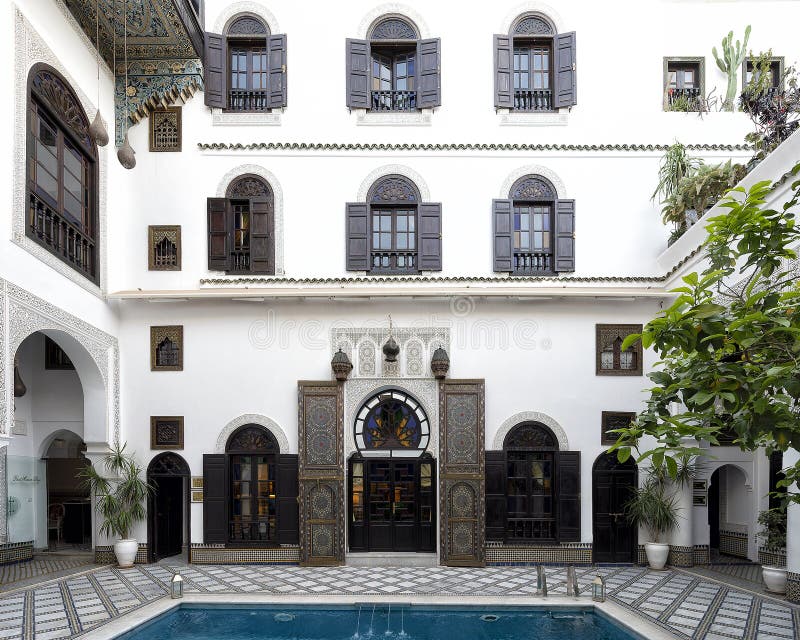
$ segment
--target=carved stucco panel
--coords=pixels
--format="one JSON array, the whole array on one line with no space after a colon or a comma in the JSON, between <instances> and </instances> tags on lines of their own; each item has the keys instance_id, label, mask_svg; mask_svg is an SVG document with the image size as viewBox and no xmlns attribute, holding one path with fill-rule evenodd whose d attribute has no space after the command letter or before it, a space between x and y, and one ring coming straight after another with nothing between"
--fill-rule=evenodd
<instances>
[{"instance_id":1,"label":"carved stucco panel","mask_svg":"<svg viewBox=\"0 0 800 640\"><path fill-rule=\"evenodd\" d=\"M558 198L567 198L567 191L563 180L554 172L550 169L541 165L527 165L518 168L507 176L501 187L498 197L502 199L508 198L512 187L516 181L525 176L530 175L539 175L549 180L556 190Z\"/></svg>"},{"instance_id":2,"label":"carved stucco panel","mask_svg":"<svg viewBox=\"0 0 800 640\"><path fill-rule=\"evenodd\" d=\"M217 16L213 28L214 33L222 34L236 16L249 13L260 17L267 25L271 34L276 34L281 32L276 18L265 5L259 2L249 1L240 1L228 4Z\"/></svg>"},{"instance_id":3,"label":"carved stucco panel","mask_svg":"<svg viewBox=\"0 0 800 640\"><path fill-rule=\"evenodd\" d=\"M107 244L107 186L108 146L98 148L98 197L99 201L97 242L100 268L100 287L56 257L46 249L27 237L25 232L26 218L26 181L27 83L29 70L37 63L46 63L61 73L77 96L90 122L94 119L97 109L43 39L16 7L14 11L15 21L15 84L13 190L12 229L12 241L68 279L100 298L106 293L107 271L107 258L105 248ZM104 73L108 72L107 67L103 66ZM74 27L82 33L79 27Z\"/></svg>"},{"instance_id":4,"label":"carved stucco panel","mask_svg":"<svg viewBox=\"0 0 800 640\"><path fill-rule=\"evenodd\" d=\"M559 450L564 451L569 451L569 443L567 435L562 426L554 419L548 415L540 412L530 411L525 411L513 415L504 421L498 429L494 437L492 447L493 450L502 450L505 438L512 428L523 422L533 421L542 423L551 429L557 438L559 445Z\"/></svg>"},{"instance_id":5,"label":"carved stucco panel","mask_svg":"<svg viewBox=\"0 0 800 640\"><path fill-rule=\"evenodd\" d=\"M225 453L227 441L233 432L240 427L249 424L256 424L262 426L271 432L278 444L280 453L290 453L289 441L284 431L277 422L265 415L254 413L247 413L239 416L230 421L226 425L220 432L217 439L215 447L215 453L220 454Z\"/></svg>"},{"instance_id":6,"label":"carved stucco panel","mask_svg":"<svg viewBox=\"0 0 800 640\"><path fill-rule=\"evenodd\" d=\"M395 16L409 20L416 28L421 39L432 37L429 29L421 14L408 5L397 3L386 3L375 7L366 14L362 19L356 31L357 37L365 39L369 37L370 30L375 23L387 17Z\"/></svg>"},{"instance_id":7,"label":"carved stucco panel","mask_svg":"<svg viewBox=\"0 0 800 640\"><path fill-rule=\"evenodd\" d=\"M430 191L427 184L422 176L416 171L408 166L396 164L382 166L374 170L364 178L359 188L355 202L366 202L368 197L369 191L372 186L379 178L389 175L402 175L414 182L419 191L422 202L430 202L431 198Z\"/></svg>"}]
</instances>

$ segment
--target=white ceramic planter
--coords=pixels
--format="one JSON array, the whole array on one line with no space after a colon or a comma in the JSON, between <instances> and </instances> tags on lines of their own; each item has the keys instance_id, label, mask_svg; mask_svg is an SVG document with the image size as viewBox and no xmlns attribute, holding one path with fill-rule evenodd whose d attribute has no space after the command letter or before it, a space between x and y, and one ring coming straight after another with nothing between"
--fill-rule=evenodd
<instances>
[{"instance_id":1,"label":"white ceramic planter","mask_svg":"<svg viewBox=\"0 0 800 640\"><path fill-rule=\"evenodd\" d=\"M767 591L780 594L785 594L787 586L787 569L784 567L768 566L762 566L762 577Z\"/></svg>"},{"instance_id":2,"label":"white ceramic planter","mask_svg":"<svg viewBox=\"0 0 800 640\"><path fill-rule=\"evenodd\" d=\"M138 549L138 542L134 539L123 539L116 542L113 546L114 551L119 567L124 568L128 568L133 566Z\"/></svg>"},{"instance_id":3,"label":"white ceramic planter","mask_svg":"<svg viewBox=\"0 0 800 640\"><path fill-rule=\"evenodd\" d=\"M645 544L645 551L650 567L655 570L660 570L664 569L668 558L669 550L669 544L663 543L655 543L649 542Z\"/></svg>"}]
</instances>

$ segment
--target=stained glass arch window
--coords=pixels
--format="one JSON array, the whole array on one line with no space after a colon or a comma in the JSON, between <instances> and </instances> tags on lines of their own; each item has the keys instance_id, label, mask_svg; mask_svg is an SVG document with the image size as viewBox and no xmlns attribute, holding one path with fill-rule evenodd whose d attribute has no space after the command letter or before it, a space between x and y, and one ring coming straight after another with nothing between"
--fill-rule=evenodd
<instances>
[{"instance_id":1,"label":"stained glass arch window","mask_svg":"<svg viewBox=\"0 0 800 640\"><path fill-rule=\"evenodd\" d=\"M426 449L430 439L430 424L424 409L420 403L410 395L400 390L390 389L379 392L367 400L358 411L354 426L355 443L358 450L366 457L419 457Z\"/></svg>"}]
</instances>

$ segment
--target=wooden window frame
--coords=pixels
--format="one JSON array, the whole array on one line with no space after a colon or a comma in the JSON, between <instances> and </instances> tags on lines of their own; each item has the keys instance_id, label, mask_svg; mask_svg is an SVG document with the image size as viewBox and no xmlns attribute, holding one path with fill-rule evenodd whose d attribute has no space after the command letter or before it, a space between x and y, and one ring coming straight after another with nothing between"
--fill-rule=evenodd
<instances>
[{"instance_id":1,"label":"wooden window frame","mask_svg":"<svg viewBox=\"0 0 800 640\"><path fill-rule=\"evenodd\" d=\"M512 33L509 37L511 38L512 67L512 85L511 89L514 94L518 91L527 91L531 92L541 90L550 92L550 108L544 109L532 109L520 107L515 95L511 98L516 102L511 111L526 113L532 112L545 113L557 113L558 108L553 107L555 90L554 47L554 35L542 35L532 36L516 35ZM536 89L532 87L534 50L538 47L546 47L548 52L548 67L547 71L549 79L547 86ZM529 86L526 90L516 86L517 71L515 64L518 49L525 49L528 54L528 68L527 73Z\"/></svg>"},{"instance_id":2,"label":"wooden window frame","mask_svg":"<svg viewBox=\"0 0 800 640\"><path fill-rule=\"evenodd\" d=\"M92 142L89 150L78 138L73 127L66 122L63 115L56 112L49 99L35 88L35 78L41 73L51 74L62 84L73 104L79 111L72 119L77 118L86 129L88 135L88 119L82 105L70 83L56 70L44 63L37 63L28 72L26 98L26 178L25 235L96 285L100 286L99 195L99 157L96 145ZM92 242L89 270L83 269L68 258L63 251L56 249L36 232L31 226L31 198L36 198ZM33 130L33 117L42 118L43 113L45 123L56 130L57 168L56 185L59 197L54 201L50 195L37 187L35 176L35 136ZM85 181L81 178L82 204L87 210L79 224L74 224L75 217L64 210L64 153L65 143L81 154L84 163Z\"/></svg>"},{"instance_id":3,"label":"wooden window frame","mask_svg":"<svg viewBox=\"0 0 800 640\"><path fill-rule=\"evenodd\" d=\"M634 354L636 359L636 366L631 369L623 369L619 367L615 352L615 367L611 369L602 368L601 363L603 348L603 332L612 332L617 333L622 337L632 334L640 334L643 329L643 325L631 324L596 324L596 375L601 376L643 376L643 364L642 360L643 352L641 340L638 341L630 347Z\"/></svg>"},{"instance_id":4,"label":"wooden window frame","mask_svg":"<svg viewBox=\"0 0 800 640\"><path fill-rule=\"evenodd\" d=\"M772 56L769 58L771 66L777 64L778 82L777 90L784 90L785 56ZM742 64L742 91L747 84L748 65L751 65L757 57L746 56Z\"/></svg>"},{"instance_id":5,"label":"wooden window frame","mask_svg":"<svg viewBox=\"0 0 800 640\"><path fill-rule=\"evenodd\" d=\"M601 445L608 446L615 444L618 439L613 434L609 435L608 432L611 427L609 424L610 420L616 418L627 418L629 421L634 419L638 415L634 412L608 411L601 411L601 432L600 437Z\"/></svg>"},{"instance_id":6,"label":"wooden window frame","mask_svg":"<svg viewBox=\"0 0 800 640\"><path fill-rule=\"evenodd\" d=\"M706 93L705 84L706 79L705 56L665 56L663 59L662 82L663 102L663 111L670 111L668 102L669 80L669 68L671 64L684 65L697 65L699 96L701 100L705 98Z\"/></svg>"},{"instance_id":7,"label":"wooden window frame","mask_svg":"<svg viewBox=\"0 0 800 640\"><path fill-rule=\"evenodd\" d=\"M182 267L181 225L148 225L148 270L153 271L180 271ZM173 265L157 265L155 248L159 241L159 237L166 233L169 234L174 234L176 238L176 263Z\"/></svg>"},{"instance_id":8,"label":"wooden window frame","mask_svg":"<svg viewBox=\"0 0 800 640\"><path fill-rule=\"evenodd\" d=\"M152 152L178 152L182 151L182 106L173 106L154 110L149 117L149 150ZM173 146L159 146L156 142L156 128L158 125L159 116L172 113L176 114L177 123L177 143Z\"/></svg>"},{"instance_id":9,"label":"wooden window frame","mask_svg":"<svg viewBox=\"0 0 800 640\"><path fill-rule=\"evenodd\" d=\"M150 423L150 448L153 450L183 450L184 446L184 416L151 416ZM164 422L176 422L178 430L177 437L175 443L163 444L158 444L158 429Z\"/></svg>"},{"instance_id":10,"label":"wooden window frame","mask_svg":"<svg viewBox=\"0 0 800 640\"><path fill-rule=\"evenodd\" d=\"M166 326L150 326L150 349L151 371L183 371L184 352L183 325L168 325ZM178 362L174 365L161 365L157 364L157 351L158 345L167 337L178 346Z\"/></svg>"}]
</instances>

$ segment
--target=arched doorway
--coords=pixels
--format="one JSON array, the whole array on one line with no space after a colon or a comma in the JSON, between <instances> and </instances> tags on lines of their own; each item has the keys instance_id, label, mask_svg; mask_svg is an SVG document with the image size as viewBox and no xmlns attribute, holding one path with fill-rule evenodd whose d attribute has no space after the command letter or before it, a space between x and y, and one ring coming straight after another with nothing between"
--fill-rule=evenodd
<instances>
[{"instance_id":1,"label":"arched doorway","mask_svg":"<svg viewBox=\"0 0 800 640\"><path fill-rule=\"evenodd\" d=\"M731 464L725 464L716 469L711 475L708 490L708 505L709 543L712 560L716 559L721 555L748 558L748 524L752 516L752 496L748 495L746 474L738 467Z\"/></svg>"},{"instance_id":2,"label":"arched doorway","mask_svg":"<svg viewBox=\"0 0 800 640\"><path fill-rule=\"evenodd\" d=\"M79 475L89 463L84 454L86 446L80 436L70 431L60 430L53 434L43 457L46 471L47 515L47 545L50 550L72 549L76 550L89 550L92 541L90 491Z\"/></svg>"},{"instance_id":3,"label":"arched doorway","mask_svg":"<svg viewBox=\"0 0 800 640\"><path fill-rule=\"evenodd\" d=\"M349 517L348 538L350 552L375 551L418 552L435 553L436 531L436 462L426 450L430 436L429 422L423 407L415 398L400 390L390 389L379 392L366 401L356 415L354 434L358 452L349 459Z\"/></svg>"},{"instance_id":4,"label":"arched doorway","mask_svg":"<svg viewBox=\"0 0 800 640\"><path fill-rule=\"evenodd\" d=\"M226 446L229 474L229 503L228 542L233 543L277 543L277 496L276 487L278 444L272 433L260 425L248 424L239 428L231 434Z\"/></svg>"},{"instance_id":5,"label":"arched doorway","mask_svg":"<svg viewBox=\"0 0 800 640\"><path fill-rule=\"evenodd\" d=\"M630 457L624 464L619 462L616 453L602 453L596 460L593 466L593 560L597 563L627 563L636 561L637 537L637 528L624 516L624 505L630 498L634 489L638 486L637 466Z\"/></svg>"},{"instance_id":6,"label":"arched doorway","mask_svg":"<svg viewBox=\"0 0 800 640\"><path fill-rule=\"evenodd\" d=\"M154 562L160 559L180 554L184 546L184 541L188 542L190 529L190 514L189 491L190 471L188 465L180 455L172 452L158 454L150 463L147 472L147 478L154 488L154 493L148 498L148 536L150 560Z\"/></svg>"}]
</instances>

